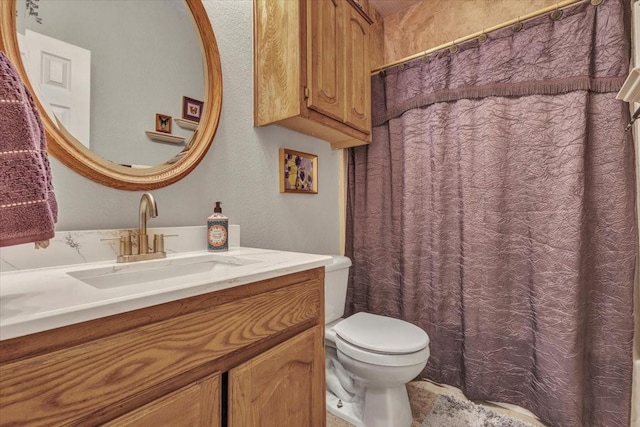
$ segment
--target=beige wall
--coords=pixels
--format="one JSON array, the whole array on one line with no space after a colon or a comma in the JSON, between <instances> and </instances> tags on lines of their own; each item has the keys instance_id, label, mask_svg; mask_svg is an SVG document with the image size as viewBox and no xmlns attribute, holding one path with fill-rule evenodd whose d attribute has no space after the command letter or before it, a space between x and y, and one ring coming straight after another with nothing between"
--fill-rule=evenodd
<instances>
[{"instance_id":1,"label":"beige wall","mask_svg":"<svg viewBox=\"0 0 640 427\"><path fill-rule=\"evenodd\" d=\"M384 36L384 63L386 64L468 35L555 4L557 0L422 0L407 10L385 17L383 26Z\"/></svg>"}]
</instances>

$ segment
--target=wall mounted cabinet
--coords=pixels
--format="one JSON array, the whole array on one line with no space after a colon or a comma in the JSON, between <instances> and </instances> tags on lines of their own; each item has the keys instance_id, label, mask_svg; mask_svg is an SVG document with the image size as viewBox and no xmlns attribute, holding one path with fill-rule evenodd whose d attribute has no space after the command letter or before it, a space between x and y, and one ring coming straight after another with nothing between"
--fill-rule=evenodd
<instances>
[{"instance_id":1,"label":"wall mounted cabinet","mask_svg":"<svg viewBox=\"0 0 640 427\"><path fill-rule=\"evenodd\" d=\"M369 45L369 27L372 21L359 4L352 0L254 0L254 125L259 126L276 124L329 141L335 149L371 143L371 103Z\"/></svg>"},{"instance_id":2,"label":"wall mounted cabinet","mask_svg":"<svg viewBox=\"0 0 640 427\"><path fill-rule=\"evenodd\" d=\"M137 426L216 427L223 425L249 427L253 426L272 427L289 425L321 426L325 423L324 362L324 267L310 270L73 325L31 335L0 341L0 425L24 426L77 425Z\"/></svg>"}]
</instances>

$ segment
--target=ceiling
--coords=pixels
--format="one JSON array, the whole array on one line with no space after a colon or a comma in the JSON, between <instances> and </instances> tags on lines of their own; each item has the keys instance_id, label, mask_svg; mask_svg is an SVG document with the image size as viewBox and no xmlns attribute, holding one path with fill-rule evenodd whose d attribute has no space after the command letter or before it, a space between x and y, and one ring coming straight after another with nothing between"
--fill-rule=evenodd
<instances>
[{"instance_id":1,"label":"ceiling","mask_svg":"<svg viewBox=\"0 0 640 427\"><path fill-rule=\"evenodd\" d=\"M369 4L372 6L384 17L407 9L413 5L419 3L424 0L369 0Z\"/></svg>"}]
</instances>

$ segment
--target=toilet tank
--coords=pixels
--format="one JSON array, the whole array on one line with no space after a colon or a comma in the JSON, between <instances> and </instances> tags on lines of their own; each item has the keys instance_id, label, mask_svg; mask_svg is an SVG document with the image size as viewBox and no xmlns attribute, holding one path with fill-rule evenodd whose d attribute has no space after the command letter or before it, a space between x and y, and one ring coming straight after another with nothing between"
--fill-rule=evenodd
<instances>
[{"instance_id":1,"label":"toilet tank","mask_svg":"<svg viewBox=\"0 0 640 427\"><path fill-rule=\"evenodd\" d=\"M333 256L333 262L325 267L325 323L327 324L340 318L344 313L345 304L349 272L349 268L352 264L350 259L344 256Z\"/></svg>"}]
</instances>

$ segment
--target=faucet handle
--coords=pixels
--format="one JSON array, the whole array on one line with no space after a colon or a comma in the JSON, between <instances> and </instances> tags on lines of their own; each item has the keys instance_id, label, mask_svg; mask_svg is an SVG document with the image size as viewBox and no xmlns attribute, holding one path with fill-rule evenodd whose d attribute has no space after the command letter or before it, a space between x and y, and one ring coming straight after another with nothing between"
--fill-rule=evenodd
<instances>
[{"instance_id":1,"label":"faucet handle","mask_svg":"<svg viewBox=\"0 0 640 427\"><path fill-rule=\"evenodd\" d=\"M153 248L153 252L164 252L164 235L162 234L154 234Z\"/></svg>"},{"instance_id":2,"label":"faucet handle","mask_svg":"<svg viewBox=\"0 0 640 427\"><path fill-rule=\"evenodd\" d=\"M123 255L131 255L132 253L132 240L131 235L126 235L128 236L122 236L120 239L120 254Z\"/></svg>"},{"instance_id":3,"label":"faucet handle","mask_svg":"<svg viewBox=\"0 0 640 427\"><path fill-rule=\"evenodd\" d=\"M164 252L164 239L170 237L179 237L179 234L154 234L154 252ZM156 242L159 241L159 243Z\"/></svg>"},{"instance_id":4,"label":"faucet handle","mask_svg":"<svg viewBox=\"0 0 640 427\"><path fill-rule=\"evenodd\" d=\"M114 238L103 238L99 241L107 241L118 240L120 244L119 247L119 255L131 255L132 251L132 247L131 236L127 235L128 236L122 236Z\"/></svg>"}]
</instances>

